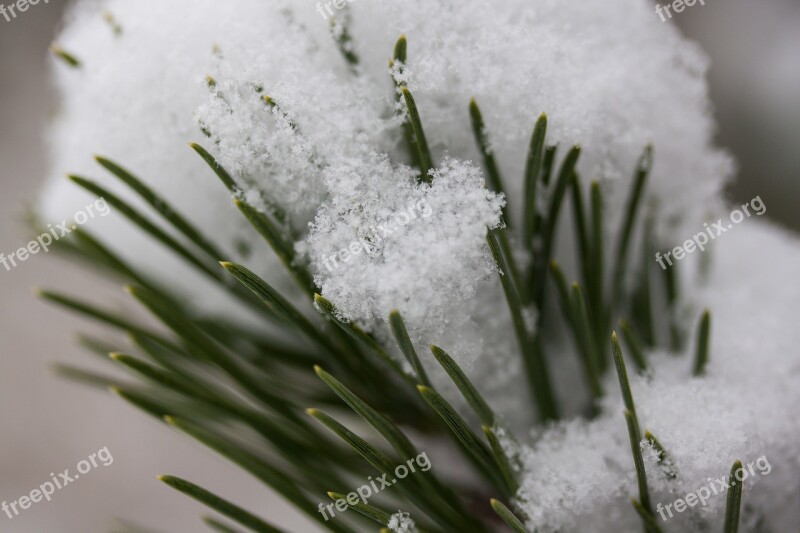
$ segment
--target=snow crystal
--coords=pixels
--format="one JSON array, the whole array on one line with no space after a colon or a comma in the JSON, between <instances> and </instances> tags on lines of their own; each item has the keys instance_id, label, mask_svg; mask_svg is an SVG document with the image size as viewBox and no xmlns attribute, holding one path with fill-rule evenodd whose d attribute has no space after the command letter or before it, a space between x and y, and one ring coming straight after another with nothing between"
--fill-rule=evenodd
<instances>
[{"instance_id":1,"label":"snow crystal","mask_svg":"<svg viewBox=\"0 0 800 533\"><path fill-rule=\"evenodd\" d=\"M392 515L387 525L390 530L399 533L415 533L418 531L416 527L415 523L408 512L399 511Z\"/></svg>"}]
</instances>

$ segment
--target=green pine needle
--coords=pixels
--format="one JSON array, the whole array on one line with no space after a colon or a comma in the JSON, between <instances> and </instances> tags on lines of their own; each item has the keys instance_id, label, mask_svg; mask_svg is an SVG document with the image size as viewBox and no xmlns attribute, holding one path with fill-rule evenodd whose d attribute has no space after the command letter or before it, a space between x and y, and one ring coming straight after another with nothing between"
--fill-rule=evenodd
<instances>
[{"instance_id":1,"label":"green pine needle","mask_svg":"<svg viewBox=\"0 0 800 533\"><path fill-rule=\"evenodd\" d=\"M543 112L535 124L531 139L525 168L524 181L525 193L524 191L525 204L524 208L525 218L523 238L530 251L533 252L533 241L538 229L537 224L537 183L542 177L542 172L544 161L544 144L547 127L547 116Z\"/></svg>"},{"instance_id":2,"label":"green pine needle","mask_svg":"<svg viewBox=\"0 0 800 533\"><path fill-rule=\"evenodd\" d=\"M496 486L502 488L505 482L494 467L494 459L491 453L452 406L436 391L420 384L417 389L423 398L450 430L453 436L467 452L481 472Z\"/></svg>"},{"instance_id":3,"label":"green pine needle","mask_svg":"<svg viewBox=\"0 0 800 533\"><path fill-rule=\"evenodd\" d=\"M153 400L152 395L134 389L122 386L110 386L109 391L148 414L158 419L162 420L177 408L172 407L168 408L160 402Z\"/></svg>"},{"instance_id":4,"label":"green pine needle","mask_svg":"<svg viewBox=\"0 0 800 533\"><path fill-rule=\"evenodd\" d=\"M394 472L394 466L392 462L385 454L320 409L306 409L307 414L319 422L330 430L347 444L360 456L379 472L384 473ZM432 516L436 519L452 526L444 509L437 505L440 501L435 492L431 493L419 490L420 484L400 482L396 484L397 490L409 498L416 504L424 509L432 510ZM456 519L463 518L456 515Z\"/></svg>"},{"instance_id":5,"label":"green pine needle","mask_svg":"<svg viewBox=\"0 0 800 533\"><path fill-rule=\"evenodd\" d=\"M586 211L581 181L580 176L576 173L571 189L572 194L571 197L573 206L574 224L577 239L578 255L584 282L588 283L591 278L591 255L587 225L586 218Z\"/></svg>"},{"instance_id":6,"label":"green pine needle","mask_svg":"<svg viewBox=\"0 0 800 533\"><path fill-rule=\"evenodd\" d=\"M436 359L456 385L483 425L491 427L495 424L495 415L481 395L454 360L443 350L436 346L431 346L431 351Z\"/></svg>"},{"instance_id":7,"label":"green pine needle","mask_svg":"<svg viewBox=\"0 0 800 533\"><path fill-rule=\"evenodd\" d=\"M209 267L207 263L200 259L192 252L135 209L130 204L108 190L92 181L79 176L70 175L69 179L84 189L98 197L102 197L111 207L156 240L175 253L191 265L217 282L220 280L219 274Z\"/></svg>"},{"instance_id":8,"label":"green pine needle","mask_svg":"<svg viewBox=\"0 0 800 533\"><path fill-rule=\"evenodd\" d=\"M110 26L115 37L119 37L123 34L123 29L121 25L117 21L111 12L105 11L103 14L103 18L106 23Z\"/></svg>"},{"instance_id":9,"label":"green pine needle","mask_svg":"<svg viewBox=\"0 0 800 533\"><path fill-rule=\"evenodd\" d=\"M68 66L76 69L81 67L81 63L76 56L68 52L56 44L53 44L50 49L54 56L64 62Z\"/></svg>"},{"instance_id":10,"label":"green pine needle","mask_svg":"<svg viewBox=\"0 0 800 533\"><path fill-rule=\"evenodd\" d=\"M212 517L207 516L202 518L202 521L211 529L219 533L240 533L240 531L219 521Z\"/></svg>"},{"instance_id":11,"label":"green pine needle","mask_svg":"<svg viewBox=\"0 0 800 533\"><path fill-rule=\"evenodd\" d=\"M92 267L104 266L108 272L126 281L131 281L145 285L151 285L148 281L124 260L120 256L113 252L84 228L78 227L69 236L75 240L75 245L83 254L82 259L86 260ZM59 244L68 242L62 240Z\"/></svg>"},{"instance_id":12,"label":"green pine needle","mask_svg":"<svg viewBox=\"0 0 800 533\"><path fill-rule=\"evenodd\" d=\"M401 35L396 43L393 56L395 61L405 64L407 59L407 39L405 35Z\"/></svg>"},{"instance_id":13,"label":"green pine needle","mask_svg":"<svg viewBox=\"0 0 800 533\"><path fill-rule=\"evenodd\" d=\"M507 492L507 496L514 496L519 488L519 484L516 478L514 471L511 466L509 459L502 446L494 430L490 427L483 425L482 429L486 437L498 468L502 474L504 480L506 484Z\"/></svg>"},{"instance_id":14,"label":"green pine needle","mask_svg":"<svg viewBox=\"0 0 800 533\"><path fill-rule=\"evenodd\" d=\"M190 482L177 477L166 475L162 475L157 478L174 489L202 503L255 532L264 533L283 533L283 531L269 524L263 520L243 509L220 497Z\"/></svg>"},{"instance_id":15,"label":"green pine needle","mask_svg":"<svg viewBox=\"0 0 800 533\"><path fill-rule=\"evenodd\" d=\"M308 319L277 291L257 275L245 267L231 262L220 262L221 266L243 285L251 291L280 318L289 326L298 330L325 349L332 351L336 350L329 339L321 333L318 327L311 323Z\"/></svg>"},{"instance_id":16,"label":"green pine needle","mask_svg":"<svg viewBox=\"0 0 800 533\"><path fill-rule=\"evenodd\" d=\"M674 352L679 352L683 344L683 335L675 313L673 311L678 303L679 298L678 294L679 288L679 282L676 268L668 268L662 271L663 273L668 305L670 310L669 317L670 349Z\"/></svg>"},{"instance_id":17,"label":"green pine needle","mask_svg":"<svg viewBox=\"0 0 800 533\"><path fill-rule=\"evenodd\" d=\"M701 318L697 336L697 340L693 373L694 376L700 376L705 373L705 369L709 359L709 347L711 320L710 311L706 309Z\"/></svg>"},{"instance_id":18,"label":"green pine needle","mask_svg":"<svg viewBox=\"0 0 800 533\"><path fill-rule=\"evenodd\" d=\"M637 278L637 284L631 300L632 313L636 320L636 325L642 336L643 341L646 346L651 347L656 344L655 322L654 318L653 303L650 286L651 282L650 274L652 253L654 249L653 239L654 227L654 216L649 216L645 222L642 237L640 274Z\"/></svg>"},{"instance_id":19,"label":"green pine needle","mask_svg":"<svg viewBox=\"0 0 800 533\"><path fill-rule=\"evenodd\" d=\"M535 340L531 338L525 323L522 301L518 290L510 273L509 265L501 249L500 242L497 235L501 230L490 230L487 234L487 241L493 257L497 265L501 283L510 311L515 332L525 366L529 384L541 418L547 420L558 418L556 403L550 382L546 362L542 353Z\"/></svg>"},{"instance_id":20,"label":"green pine needle","mask_svg":"<svg viewBox=\"0 0 800 533\"><path fill-rule=\"evenodd\" d=\"M554 145L550 146L545 145L545 149L542 170L542 182L545 186L549 186L555 163L558 147Z\"/></svg>"},{"instance_id":21,"label":"green pine needle","mask_svg":"<svg viewBox=\"0 0 800 533\"><path fill-rule=\"evenodd\" d=\"M677 478L677 473L674 468L664 446L660 442L650 431L645 431L644 437L657 452L657 462L663 467L666 478L673 480Z\"/></svg>"},{"instance_id":22,"label":"green pine needle","mask_svg":"<svg viewBox=\"0 0 800 533\"><path fill-rule=\"evenodd\" d=\"M487 182L491 190L497 193L505 194L505 190L503 186L503 180L494 155L483 118L482 114L474 97L470 102L469 109L473 133L482 156L487 176ZM511 226L508 214L508 204L503 209L503 219L508 227Z\"/></svg>"},{"instance_id":23,"label":"green pine needle","mask_svg":"<svg viewBox=\"0 0 800 533\"><path fill-rule=\"evenodd\" d=\"M652 513L641 446L642 437L631 391L626 368L616 333L612 332L611 339L613 356L625 407L624 413L628 429L630 444L637 476L637 481L639 489L639 500L644 509Z\"/></svg>"},{"instance_id":24,"label":"green pine needle","mask_svg":"<svg viewBox=\"0 0 800 533\"><path fill-rule=\"evenodd\" d=\"M271 220L269 216L260 211L242 198L238 198L233 201L245 217L270 246L283 263L287 270L295 279L300 287L312 296L316 290L316 286L310 273L304 266L299 265L296 260L295 251L284 232L280 230L278 225Z\"/></svg>"},{"instance_id":25,"label":"green pine needle","mask_svg":"<svg viewBox=\"0 0 800 533\"><path fill-rule=\"evenodd\" d=\"M219 260L226 256L216 246L206 240L201 232L190 223L164 199L130 172L114 162L101 156L95 156L95 160L129 187L140 197L152 207L176 229L209 255L213 259Z\"/></svg>"},{"instance_id":26,"label":"green pine needle","mask_svg":"<svg viewBox=\"0 0 800 533\"><path fill-rule=\"evenodd\" d=\"M644 350L641 342L638 336L631 326L629 322L624 320L620 320L619 324L622 337L630 351L631 357L639 371L644 372L647 368L647 362L644 354Z\"/></svg>"},{"instance_id":27,"label":"green pine needle","mask_svg":"<svg viewBox=\"0 0 800 533\"><path fill-rule=\"evenodd\" d=\"M495 512L511 530L517 533L529 533L522 522L501 502L495 499L490 499L490 505Z\"/></svg>"},{"instance_id":28,"label":"green pine needle","mask_svg":"<svg viewBox=\"0 0 800 533\"><path fill-rule=\"evenodd\" d=\"M420 163L420 182L430 184L433 178L429 173L434 166L423 128L421 120L416 103L411 92L405 85L400 88L409 116L409 120L414 132L415 142L418 152L418 156Z\"/></svg>"},{"instance_id":29,"label":"green pine needle","mask_svg":"<svg viewBox=\"0 0 800 533\"><path fill-rule=\"evenodd\" d=\"M318 377L343 401L358 415L366 422L382 435L401 457L411 457L416 456L418 452L416 448L400 429L388 419L370 406L334 377L316 365L314 369Z\"/></svg>"},{"instance_id":30,"label":"green pine needle","mask_svg":"<svg viewBox=\"0 0 800 533\"><path fill-rule=\"evenodd\" d=\"M625 408L631 412L635 418L636 414L635 407L629 381L626 367L616 332L612 332L611 338L613 357Z\"/></svg>"},{"instance_id":31,"label":"green pine needle","mask_svg":"<svg viewBox=\"0 0 800 533\"><path fill-rule=\"evenodd\" d=\"M400 349L413 369L421 384L431 386L429 379L423 365L420 361L412 342L408 334L405 324L399 311L393 310L390 314L389 319L389 323L394 337Z\"/></svg>"},{"instance_id":32,"label":"green pine needle","mask_svg":"<svg viewBox=\"0 0 800 533\"><path fill-rule=\"evenodd\" d=\"M739 519L743 494L743 482L737 479L736 473L742 469L742 464L740 460L736 460L732 466L729 478L729 485L726 504L725 519L723 533L737 533L739 526Z\"/></svg>"},{"instance_id":33,"label":"green pine needle","mask_svg":"<svg viewBox=\"0 0 800 533\"><path fill-rule=\"evenodd\" d=\"M653 165L653 147L648 145L641 157L638 164L631 191L627 204L615 255L616 259L612 290L612 299L621 292L627 264L627 254L630 242L646 182Z\"/></svg>"},{"instance_id":34,"label":"green pine needle","mask_svg":"<svg viewBox=\"0 0 800 533\"><path fill-rule=\"evenodd\" d=\"M323 523L322 518L315 512L315 508L312 502L297 485L290 475L274 467L256 455L244 449L226 435L222 433L205 428L198 424L179 418L168 416L164 421L190 436L207 446L236 464L273 489L312 519Z\"/></svg>"},{"instance_id":35,"label":"green pine needle","mask_svg":"<svg viewBox=\"0 0 800 533\"><path fill-rule=\"evenodd\" d=\"M389 472L393 469L393 464L389 457L350 430L323 411L313 408L309 408L305 412L313 418L326 427L355 451L361 457L380 472Z\"/></svg>"},{"instance_id":36,"label":"green pine needle","mask_svg":"<svg viewBox=\"0 0 800 533\"><path fill-rule=\"evenodd\" d=\"M628 430L631 448L637 479L637 483L639 490L639 499L643 508L651 514L652 514L645 468L641 447L641 437L638 424L633 413L627 408L624 413Z\"/></svg>"},{"instance_id":37,"label":"green pine needle","mask_svg":"<svg viewBox=\"0 0 800 533\"><path fill-rule=\"evenodd\" d=\"M412 385L415 385L413 378L404 372L402 368L396 360L389 355L386 351L374 338L357 326L354 322L344 320L336 308L330 301L318 294L314 294L314 304L316 308L324 317L332 322L354 341L363 346L376 356L387 365L400 377L406 382Z\"/></svg>"},{"instance_id":38,"label":"green pine needle","mask_svg":"<svg viewBox=\"0 0 800 533\"><path fill-rule=\"evenodd\" d=\"M552 260L550 266L551 273L556 287L562 312L569 326L575 331L578 318L575 316L576 312L573 306L573 301L570 295L570 290L565 276L559 264L556 260Z\"/></svg>"},{"instance_id":39,"label":"green pine needle","mask_svg":"<svg viewBox=\"0 0 800 533\"><path fill-rule=\"evenodd\" d=\"M349 29L351 21L349 10L344 9L340 18L331 17L330 22L330 30L342 56L355 73L360 61L359 57L355 52L352 35Z\"/></svg>"},{"instance_id":40,"label":"green pine needle","mask_svg":"<svg viewBox=\"0 0 800 533\"><path fill-rule=\"evenodd\" d=\"M156 341L178 352L183 352L182 348L160 334L132 322L125 317L99 308L72 297L45 290L37 290L36 294L43 299L101 323Z\"/></svg>"},{"instance_id":41,"label":"green pine needle","mask_svg":"<svg viewBox=\"0 0 800 533\"><path fill-rule=\"evenodd\" d=\"M233 194L238 194L240 189L233 178L216 160L207 150L197 143L190 143L190 147L199 154L201 158L205 161L218 177L229 191Z\"/></svg>"},{"instance_id":42,"label":"green pine needle","mask_svg":"<svg viewBox=\"0 0 800 533\"><path fill-rule=\"evenodd\" d=\"M181 338L195 355L203 360L211 362L226 373L237 382L255 398L290 417L291 412L282 398L264 387L266 380L251 368L243 364L232 355L222 348L197 326L162 299L156 293L144 288L128 287L128 292L146 307Z\"/></svg>"},{"instance_id":43,"label":"green pine needle","mask_svg":"<svg viewBox=\"0 0 800 533\"><path fill-rule=\"evenodd\" d=\"M662 529L651 512L649 512L637 499L632 499L631 501L634 508L642 520L648 533L662 533Z\"/></svg>"},{"instance_id":44,"label":"green pine needle","mask_svg":"<svg viewBox=\"0 0 800 533\"><path fill-rule=\"evenodd\" d=\"M50 366L56 375L74 382L102 389L107 389L116 386L120 383L114 378L95 372L87 370L71 365L60 363L54 363Z\"/></svg>"},{"instance_id":45,"label":"green pine needle","mask_svg":"<svg viewBox=\"0 0 800 533\"><path fill-rule=\"evenodd\" d=\"M314 369L320 379L334 391L352 410L377 431L392 447L399 456L407 459L416 457L419 453L408 437L393 423L387 418L369 405L332 376L318 366ZM415 477L414 480L420 484L431 502L435 502L444 499L438 511L457 523L464 523L464 517L468 516L461 503L453 493L431 473L421 479ZM316 418L321 415L312 410L308 413ZM450 510L443 506L450 505ZM320 420L324 422L324 416Z\"/></svg>"},{"instance_id":46,"label":"green pine needle","mask_svg":"<svg viewBox=\"0 0 800 533\"><path fill-rule=\"evenodd\" d=\"M593 181L590 187L591 223L591 269L587 280L588 302L593 329L592 337L595 343L598 356L598 366L599 370L605 370L607 361L606 356L607 352L605 339L608 327L608 321L604 290L605 273L603 214L603 198L599 182Z\"/></svg>"},{"instance_id":47,"label":"green pine needle","mask_svg":"<svg viewBox=\"0 0 800 533\"><path fill-rule=\"evenodd\" d=\"M537 266L533 277L534 285L533 293L537 308L543 309L546 282L547 274L552 256L559 212L561 208L566 190L575 177L575 171L581 151L580 146L573 146L562 164L552 192L547 212L544 219L544 227L542 231L542 249L537 258Z\"/></svg>"},{"instance_id":48,"label":"green pine needle","mask_svg":"<svg viewBox=\"0 0 800 533\"><path fill-rule=\"evenodd\" d=\"M358 500L353 504L347 501L346 495L335 492L327 492L328 496L334 501L342 501L346 503L348 508L352 509L362 515L384 526L388 525L391 519L392 513L386 511L370 504L365 504Z\"/></svg>"},{"instance_id":49,"label":"green pine needle","mask_svg":"<svg viewBox=\"0 0 800 533\"><path fill-rule=\"evenodd\" d=\"M410 156L412 165L418 168L422 168L419 151L416 140L413 126L409 120L403 120L402 128L406 147ZM389 68L393 69L397 66L398 74L401 75L405 72L405 66L407 63L407 40L405 35L401 35L395 46L393 58L389 63ZM403 100L402 87L405 85L394 76L393 80L395 87L395 99L398 104Z\"/></svg>"},{"instance_id":50,"label":"green pine needle","mask_svg":"<svg viewBox=\"0 0 800 533\"><path fill-rule=\"evenodd\" d=\"M578 283L573 283L572 288L571 306L574 312L576 335L583 354L583 365L586 378L594 398L602 397L603 393L600 376L602 365L601 356L594 341L594 336L588 310L582 290Z\"/></svg>"}]
</instances>

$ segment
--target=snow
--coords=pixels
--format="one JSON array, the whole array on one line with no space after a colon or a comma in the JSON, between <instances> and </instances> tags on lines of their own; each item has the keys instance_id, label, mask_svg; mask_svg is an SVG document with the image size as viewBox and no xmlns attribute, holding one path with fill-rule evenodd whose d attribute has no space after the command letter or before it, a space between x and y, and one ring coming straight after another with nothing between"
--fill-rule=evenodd
<instances>
[{"instance_id":1,"label":"snow","mask_svg":"<svg viewBox=\"0 0 800 533\"><path fill-rule=\"evenodd\" d=\"M415 533L418 531L414 522L409 513L400 511L392 515L388 524L389 529L397 533Z\"/></svg>"},{"instance_id":2,"label":"snow","mask_svg":"<svg viewBox=\"0 0 800 533\"><path fill-rule=\"evenodd\" d=\"M325 178L331 190L330 199L321 206L307 239L301 248L309 251L312 266L323 295L333 301L344 317L371 325L386 321L392 308L400 311L410 331L428 330L429 334L442 334L448 319L462 314L463 303L474 298L479 287L496 272L486 241L487 228L499 227L503 199L485 188L482 173L474 164L448 158L434 171L432 185L418 184L413 171L405 166L393 168L387 157L376 155L367 160L355 159L328 170ZM364 251L352 255L340 251L360 249ZM336 262L336 255L345 259Z\"/></svg>"}]
</instances>

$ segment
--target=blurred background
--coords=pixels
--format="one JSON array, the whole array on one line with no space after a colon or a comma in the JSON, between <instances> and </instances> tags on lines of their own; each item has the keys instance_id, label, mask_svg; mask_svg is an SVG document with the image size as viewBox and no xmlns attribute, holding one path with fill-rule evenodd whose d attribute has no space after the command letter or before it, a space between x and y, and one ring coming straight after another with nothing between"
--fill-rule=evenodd
<instances>
[{"instance_id":1,"label":"blurred background","mask_svg":"<svg viewBox=\"0 0 800 533\"><path fill-rule=\"evenodd\" d=\"M268 517L275 517L298 533L314 530L293 510L265 492L262 485L194 442L170 431L106 393L75 385L54 376L48 365L51 361L85 364L88 356L74 344L74 331L87 331L86 324L35 299L31 288L38 286L69 288L72 293L83 290L112 302L124 299L118 287L102 284L60 259L39 254L12 271L0 270L0 501L14 501L49 479L49 472L60 472L106 446L115 460L110 466L97 468L55 494L52 502L39 502L13 519L0 513L0 531L34 533L124 531L140 531L191 532L203 529L199 517L205 509L156 481L155 476L164 472L184 476ZM759 195L767 206L767 217L784 226L800 231L800 2L795 0L706 0L706 6L697 4L663 23L678 25L711 56L710 91L719 126L718 143L732 152L739 163L740 173L727 192L730 201L743 203ZM9 253L31 240L23 219L44 179L47 165L41 137L56 104L48 79L48 48L55 34L65 2L39 3L8 23L0 14L0 252Z\"/></svg>"}]
</instances>

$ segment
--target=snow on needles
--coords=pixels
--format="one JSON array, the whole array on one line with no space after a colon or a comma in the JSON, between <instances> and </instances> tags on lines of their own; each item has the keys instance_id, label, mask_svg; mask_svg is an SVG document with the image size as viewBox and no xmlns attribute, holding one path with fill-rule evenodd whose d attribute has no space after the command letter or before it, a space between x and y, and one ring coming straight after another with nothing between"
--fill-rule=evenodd
<instances>
[{"instance_id":1,"label":"snow on needles","mask_svg":"<svg viewBox=\"0 0 800 533\"><path fill-rule=\"evenodd\" d=\"M54 71L62 104L51 134L52 180L46 188L41 205L43 217L59 220L81 208L86 199L61 177L66 172L85 174L126 195L92 160L92 153L107 156L129 168L195 221L207 221L202 228L223 245L256 239L234 208L219 201L220 185L185 143L199 140L243 182L290 211L301 234L330 191L319 171L343 158L366 157L372 153L402 154L387 61L397 38L405 32L409 43L405 77L416 98L435 160L441 162L446 154L465 161L479 158L469 128L467 106L471 96L480 103L510 197L519 198L528 139L536 117L545 110L551 118L549 143L582 144L581 175L608 181L610 218L619 214L638 156L647 142L656 145L657 161L650 187L662 207L661 222L678 220L690 227L713 201L732 168L727 157L711 145L712 127L704 79L706 60L696 46L682 39L673 25L661 24L639 0L610 0L604 3L514 0L502 3L371 0L351 5L353 46L361 62L357 75L351 71L315 7L287 0L225 2L177 0L164 4L87 0L77 3L57 41L83 61L79 71L59 65ZM203 280L195 275L184 275L178 262L114 215L101 236L126 259L157 272L188 294ZM253 245L253 256L239 257L231 245L229 259L245 261L278 287L285 287L274 259L259 245ZM116 37L101 15L106 8L124 28ZM519 219L521 202L511 202L511 217ZM279 107L268 110L260 96L270 96ZM218 85L210 90L205 77L211 75Z\"/></svg>"},{"instance_id":2,"label":"snow on needles","mask_svg":"<svg viewBox=\"0 0 800 533\"><path fill-rule=\"evenodd\" d=\"M558 144L562 156L572 144L581 144L580 175L603 182L608 228L617 227L638 158L647 143L655 146L655 164L647 191L660 209L653 216L665 249L683 241L721 204L720 191L734 169L729 157L712 144L714 129L705 80L708 59L671 24L662 24L647 2L636 0L523 0L487 1L367 0L352 3L351 51L361 59L355 70L347 64L312 2L261 0L149 2L78 0L57 42L81 59L81 69L54 66L60 106L50 133L51 178L41 198L40 213L47 220L62 220L86 205L86 197L61 177L68 172L87 175L139 206L143 205L92 161L93 153L109 157L137 174L229 252L281 290L290 286L277 261L236 210L207 166L185 144L198 140L234 175L246 194L283 207L291 216L299 250L308 261L321 291L346 316L381 336L389 310L400 309L417 344L435 342L450 351L502 416L531 419L531 405L517 381L522 379L508 313L485 241L487 228L500 226L500 207L508 199L511 222L521 220L524 165L533 124L542 111L549 115L548 144ZM719 245L719 263L706 290L690 276L680 276L695 306L710 306L715 318L708 378L688 379L687 358L653 354L652 381L635 378L632 385L643 421L668 448L681 477L673 488L661 482L652 460L648 465L655 500L664 503L726 473L735 457L747 461L766 454L776 470L745 489L745 520L761 515L796 519L785 495L797 492L799 428L788 406L798 405L797 329L785 321L796 315L797 289L787 290L781 280L794 279L799 263L796 240L750 221ZM604 412L594 421L573 420L542 431L523 446L520 501L535 527L545 531L574 526L581 530L632 530L640 526L626 499L635 494L635 479L614 377L607 376ZM218 311L225 306L201 278L114 212L96 233L134 266L193 298L201 309ZM408 36L408 59L403 76L417 102L434 161L432 184L419 184L405 154L387 61L400 34ZM508 194L507 199L487 191L469 123L468 104L472 96L479 103ZM558 257L566 271L576 271L562 236L572 233L570 217L561 215ZM124 30L116 37L101 16L107 8ZM559 394L575 396L570 384L558 379ZM716 516L723 503L719 497L703 513Z\"/></svg>"},{"instance_id":3,"label":"snow on needles","mask_svg":"<svg viewBox=\"0 0 800 533\"><path fill-rule=\"evenodd\" d=\"M386 320L392 309L398 309L412 327L419 328L426 324L444 324L449 315L475 296L477 289L495 270L486 241L487 229L499 227L503 198L485 189L483 173L474 164L447 158L432 173L432 184L418 183L412 170L406 166L393 167L387 157L374 155L366 160L350 160L327 170L325 178L331 190L331 199L320 208L305 245L310 252L317 283L323 295L334 301L345 318L359 320L370 326Z\"/></svg>"},{"instance_id":4,"label":"snow on needles","mask_svg":"<svg viewBox=\"0 0 800 533\"><path fill-rule=\"evenodd\" d=\"M629 365L632 391L643 432L649 429L666 449L677 476L674 480L667 479L650 449L644 453L652 505L667 505L727 475L735 459L740 459L745 465L762 457L770 465L745 479L742 531L756 531L755 524L761 521L774 531L792 531L798 520L797 496L800 491L797 406L800 402L800 363L797 358L800 335L797 328L781 321L781 317L795 316L800 287L788 282L800 266L800 239L754 220L735 229L729 239L714 246L714 267L706 287L692 279L685 289L695 288L690 299L697 313L709 307L713 318L709 367L705 378L691 378L692 342L681 356L657 352L648 354L653 365L647 376L636 376ZM521 454L523 484L517 496L537 531L633 531L642 527L629 502L639 494L616 375L607 375L602 415L589 423L576 420L560 423L517 452ZM655 515L666 531L721 530L726 498L723 494L710 497L706 503L676 514L665 522Z\"/></svg>"}]
</instances>

